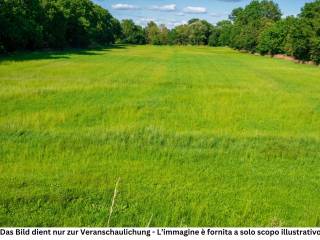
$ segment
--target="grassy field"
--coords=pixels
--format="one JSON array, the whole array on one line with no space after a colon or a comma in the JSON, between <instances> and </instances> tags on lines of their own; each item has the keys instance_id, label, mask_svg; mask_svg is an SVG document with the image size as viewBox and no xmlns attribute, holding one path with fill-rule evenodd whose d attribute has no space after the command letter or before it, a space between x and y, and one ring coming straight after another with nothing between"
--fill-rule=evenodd
<instances>
[{"instance_id":1,"label":"grassy field","mask_svg":"<svg viewBox=\"0 0 320 240\"><path fill-rule=\"evenodd\" d=\"M120 179L109 226L168 226L320 226L320 67L296 64L288 61L240 53L226 48L190 47L116 46L105 50L21 54L0 59L0 226L107 226L110 206L117 180Z\"/></svg>"}]
</instances>

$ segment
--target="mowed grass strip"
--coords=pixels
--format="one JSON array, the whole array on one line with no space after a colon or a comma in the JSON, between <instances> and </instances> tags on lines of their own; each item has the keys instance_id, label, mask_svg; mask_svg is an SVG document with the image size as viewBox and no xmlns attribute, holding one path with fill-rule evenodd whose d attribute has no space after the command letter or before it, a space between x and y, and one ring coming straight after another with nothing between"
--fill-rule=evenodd
<instances>
[{"instance_id":1,"label":"mowed grass strip","mask_svg":"<svg viewBox=\"0 0 320 240\"><path fill-rule=\"evenodd\" d=\"M147 226L151 218L150 226L320 226L320 68L313 66L295 64L291 62L240 53L227 48L151 46L118 46L113 48L88 51L44 52L16 55L0 59L0 226L106 226L116 183L119 179L109 226Z\"/></svg>"}]
</instances>

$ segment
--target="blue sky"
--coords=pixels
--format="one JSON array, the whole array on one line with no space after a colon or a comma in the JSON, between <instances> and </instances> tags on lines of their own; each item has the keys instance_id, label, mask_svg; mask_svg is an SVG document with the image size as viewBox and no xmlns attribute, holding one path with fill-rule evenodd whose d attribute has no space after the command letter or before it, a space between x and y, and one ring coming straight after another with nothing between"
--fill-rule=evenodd
<instances>
[{"instance_id":1,"label":"blue sky","mask_svg":"<svg viewBox=\"0 0 320 240\"><path fill-rule=\"evenodd\" d=\"M236 7L242 7L248 4L252 0L92 0L96 3L109 10L113 16L119 19L133 19L138 24L143 25L152 20L159 24L165 24L170 28L186 22L192 18L198 18L205 19L212 23L215 23L221 20L228 18L228 14ZM301 7L307 2L312 2L312 0L275 0L275 2L279 4L281 10L284 16L299 14Z\"/></svg>"}]
</instances>

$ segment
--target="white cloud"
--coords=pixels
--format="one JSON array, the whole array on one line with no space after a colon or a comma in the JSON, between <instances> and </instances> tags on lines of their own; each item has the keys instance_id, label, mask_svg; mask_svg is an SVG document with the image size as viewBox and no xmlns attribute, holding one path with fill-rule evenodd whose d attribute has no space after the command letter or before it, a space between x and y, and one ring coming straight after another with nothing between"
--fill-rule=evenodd
<instances>
[{"instance_id":1,"label":"white cloud","mask_svg":"<svg viewBox=\"0 0 320 240\"><path fill-rule=\"evenodd\" d=\"M197 7L189 6L185 8L184 7L183 12L187 13L196 14L202 14L207 13L207 9L204 7Z\"/></svg>"},{"instance_id":2,"label":"white cloud","mask_svg":"<svg viewBox=\"0 0 320 240\"><path fill-rule=\"evenodd\" d=\"M169 4L167 5L157 6L153 6L150 8L151 10L166 11L175 11L176 9L176 4Z\"/></svg>"},{"instance_id":3,"label":"white cloud","mask_svg":"<svg viewBox=\"0 0 320 240\"><path fill-rule=\"evenodd\" d=\"M116 4L112 5L112 9L119 10L133 10L138 9L138 7L133 5L127 4L117 3L119 4Z\"/></svg>"},{"instance_id":4,"label":"white cloud","mask_svg":"<svg viewBox=\"0 0 320 240\"><path fill-rule=\"evenodd\" d=\"M177 14L176 12L176 16L184 16L186 15L182 12L178 12Z\"/></svg>"}]
</instances>

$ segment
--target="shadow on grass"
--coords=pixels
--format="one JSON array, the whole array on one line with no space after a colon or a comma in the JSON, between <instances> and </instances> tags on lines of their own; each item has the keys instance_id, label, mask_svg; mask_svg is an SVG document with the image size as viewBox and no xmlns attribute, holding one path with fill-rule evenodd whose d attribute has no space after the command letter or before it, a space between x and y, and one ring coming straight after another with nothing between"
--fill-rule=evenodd
<instances>
[{"instance_id":1,"label":"shadow on grass","mask_svg":"<svg viewBox=\"0 0 320 240\"><path fill-rule=\"evenodd\" d=\"M69 59L71 55L79 55L90 56L103 55L105 52L110 51L114 49L126 49L127 47L128 46L124 45L116 44L118 45L113 45L96 48L81 49L77 49L55 50L41 50L32 52L32 51L21 52L17 52L3 55L0 55L0 64L3 62L8 62L12 61L17 62L35 60L59 59Z\"/></svg>"}]
</instances>

